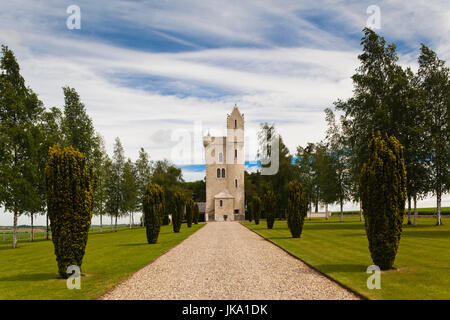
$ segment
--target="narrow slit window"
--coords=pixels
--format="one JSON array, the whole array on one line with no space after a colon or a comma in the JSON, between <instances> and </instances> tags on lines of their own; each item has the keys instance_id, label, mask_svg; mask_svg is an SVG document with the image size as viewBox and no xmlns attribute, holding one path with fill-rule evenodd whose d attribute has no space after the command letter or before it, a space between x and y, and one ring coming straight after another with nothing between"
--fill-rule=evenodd
<instances>
[{"instance_id":1,"label":"narrow slit window","mask_svg":"<svg viewBox=\"0 0 450 320\"><path fill-rule=\"evenodd\" d=\"M217 172L217 178L220 178L220 170L218 167Z\"/></svg>"},{"instance_id":2,"label":"narrow slit window","mask_svg":"<svg viewBox=\"0 0 450 320\"><path fill-rule=\"evenodd\" d=\"M235 149L235 158L237 158L237 149Z\"/></svg>"},{"instance_id":3,"label":"narrow slit window","mask_svg":"<svg viewBox=\"0 0 450 320\"><path fill-rule=\"evenodd\" d=\"M236 178L235 180L235 186L237 189L237 187L238 182Z\"/></svg>"},{"instance_id":4,"label":"narrow slit window","mask_svg":"<svg viewBox=\"0 0 450 320\"><path fill-rule=\"evenodd\" d=\"M234 123L235 124L235 128L237 128L237 120L235 120Z\"/></svg>"},{"instance_id":5,"label":"narrow slit window","mask_svg":"<svg viewBox=\"0 0 450 320\"><path fill-rule=\"evenodd\" d=\"M222 178L225 178L225 170L223 167L222 172Z\"/></svg>"},{"instance_id":6,"label":"narrow slit window","mask_svg":"<svg viewBox=\"0 0 450 320\"><path fill-rule=\"evenodd\" d=\"M220 201L220 207L224 206L223 205L223 201L221 199Z\"/></svg>"}]
</instances>

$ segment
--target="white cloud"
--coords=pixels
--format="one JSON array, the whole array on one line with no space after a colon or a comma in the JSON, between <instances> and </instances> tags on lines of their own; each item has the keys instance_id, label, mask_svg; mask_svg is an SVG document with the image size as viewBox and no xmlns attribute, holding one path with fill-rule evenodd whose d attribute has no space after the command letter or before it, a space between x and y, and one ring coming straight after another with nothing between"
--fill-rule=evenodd
<instances>
[{"instance_id":1,"label":"white cloud","mask_svg":"<svg viewBox=\"0 0 450 320\"><path fill-rule=\"evenodd\" d=\"M357 56L360 51L358 41L367 18L366 9L373 1L352 2L333 0L316 2L292 0L281 1L192 1L188 4L184 1L78 1L82 17L82 31L68 31L65 26L67 1L19 1L3 2L0 14L0 43L7 43L17 55L25 80L39 95L46 106L63 106L62 86L68 85L76 88L94 121L95 126L105 138L109 152L116 135L121 138L127 155L135 159L141 145L149 152L152 159L170 158L173 142L169 140L169 131L179 129L193 130L194 121L202 119L205 129L224 128L227 114L236 102L245 115L247 128L256 131L259 121L275 122L291 152L295 152L296 146L323 139L325 130L323 109L339 98L346 98L352 94L351 76L358 63ZM381 34L390 42L401 42L400 64L415 66L421 40L436 50L442 59L449 60L450 3L446 1L429 1L415 0L406 2L394 1L378 1L382 16ZM185 171L186 180L202 178L200 173ZM121 37L135 39L136 43L119 41ZM152 45L153 41L165 41L165 46Z\"/></svg>"}]
</instances>

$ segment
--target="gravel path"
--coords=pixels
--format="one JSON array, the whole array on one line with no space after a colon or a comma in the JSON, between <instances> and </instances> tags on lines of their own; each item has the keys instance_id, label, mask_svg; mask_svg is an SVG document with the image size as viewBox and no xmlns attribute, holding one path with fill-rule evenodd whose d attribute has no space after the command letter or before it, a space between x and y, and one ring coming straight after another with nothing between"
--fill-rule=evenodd
<instances>
[{"instance_id":1,"label":"gravel path","mask_svg":"<svg viewBox=\"0 0 450 320\"><path fill-rule=\"evenodd\" d=\"M358 299L355 295L310 268L300 261L287 254L282 250L236 222L211 222L174 248L134 274L107 293L100 299Z\"/></svg>"}]
</instances>

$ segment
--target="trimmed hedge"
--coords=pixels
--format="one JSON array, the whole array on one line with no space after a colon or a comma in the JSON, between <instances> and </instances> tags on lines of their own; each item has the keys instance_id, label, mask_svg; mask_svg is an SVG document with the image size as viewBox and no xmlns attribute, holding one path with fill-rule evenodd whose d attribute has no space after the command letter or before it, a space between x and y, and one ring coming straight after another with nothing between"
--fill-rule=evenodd
<instances>
[{"instance_id":1,"label":"trimmed hedge","mask_svg":"<svg viewBox=\"0 0 450 320\"><path fill-rule=\"evenodd\" d=\"M261 215L262 203L261 199L257 196L253 196L252 199L252 214L255 221L255 224L258 225L260 220Z\"/></svg>"},{"instance_id":2,"label":"trimmed hedge","mask_svg":"<svg viewBox=\"0 0 450 320\"><path fill-rule=\"evenodd\" d=\"M92 176L92 172L88 167L85 155L77 150L70 146L63 149L56 145L49 148L49 157L45 169L46 195L48 214L51 223L52 241L54 245L59 275L64 278L68 278L67 269L70 265L75 265L81 268L91 222L93 205L93 190L91 182Z\"/></svg>"},{"instance_id":3,"label":"trimmed hedge","mask_svg":"<svg viewBox=\"0 0 450 320\"><path fill-rule=\"evenodd\" d=\"M253 218L253 208L252 201L249 201L247 205L247 214L249 222L252 222Z\"/></svg>"},{"instance_id":4,"label":"trimmed hedge","mask_svg":"<svg viewBox=\"0 0 450 320\"><path fill-rule=\"evenodd\" d=\"M188 199L186 202L186 217L187 227L191 228L193 219L194 211L194 207L196 204L192 199Z\"/></svg>"},{"instance_id":5,"label":"trimmed hedge","mask_svg":"<svg viewBox=\"0 0 450 320\"><path fill-rule=\"evenodd\" d=\"M272 190L268 190L264 196L264 210L268 229L272 229L274 224L276 208L276 198L274 193Z\"/></svg>"},{"instance_id":6,"label":"trimmed hedge","mask_svg":"<svg viewBox=\"0 0 450 320\"><path fill-rule=\"evenodd\" d=\"M376 136L374 134L369 146L369 159L363 166L360 177L360 189L363 212L365 219L365 224L366 232L369 243L369 248L373 262L383 270L387 270L392 268L394 262L401 236L403 217L405 213L406 189L406 173L404 163L403 148L395 137L382 136L379 132Z\"/></svg>"},{"instance_id":7,"label":"trimmed hedge","mask_svg":"<svg viewBox=\"0 0 450 320\"><path fill-rule=\"evenodd\" d=\"M302 187L301 183L296 180L294 180L288 183L288 203L287 222L293 238L300 238L302 231L305 218L307 214L307 199Z\"/></svg>"},{"instance_id":8,"label":"trimmed hedge","mask_svg":"<svg viewBox=\"0 0 450 320\"><path fill-rule=\"evenodd\" d=\"M200 215L198 203L196 202L194 202L194 206L193 219L194 224L198 224Z\"/></svg>"},{"instance_id":9,"label":"trimmed hedge","mask_svg":"<svg viewBox=\"0 0 450 320\"><path fill-rule=\"evenodd\" d=\"M146 230L147 240L149 244L156 244L160 231L160 229L164 212L165 201L163 188L157 184L147 184L145 187L143 197L143 210L145 222Z\"/></svg>"},{"instance_id":10,"label":"trimmed hedge","mask_svg":"<svg viewBox=\"0 0 450 320\"><path fill-rule=\"evenodd\" d=\"M180 230L183 218L184 212L185 203L185 199L183 194L179 192L175 192L173 198L174 204L173 209L174 207L174 211L172 213L172 217L173 231L176 233L180 232Z\"/></svg>"}]
</instances>

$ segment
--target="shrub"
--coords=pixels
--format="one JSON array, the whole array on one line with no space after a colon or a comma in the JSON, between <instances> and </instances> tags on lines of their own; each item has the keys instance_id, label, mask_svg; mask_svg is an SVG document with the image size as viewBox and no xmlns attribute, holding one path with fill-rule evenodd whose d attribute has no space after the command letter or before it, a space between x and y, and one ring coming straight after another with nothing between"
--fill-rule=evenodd
<instances>
[{"instance_id":1,"label":"shrub","mask_svg":"<svg viewBox=\"0 0 450 320\"><path fill-rule=\"evenodd\" d=\"M369 145L369 159L363 166L360 177L360 187L362 206L365 219L365 224L366 232L369 243L369 248L373 262L383 270L391 269L394 262L398 247L402 230L403 217L405 213L406 187L406 176L403 153L403 148L399 142L395 137L389 137L385 134L383 138L379 132L374 135Z\"/></svg>"},{"instance_id":2,"label":"shrub","mask_svg":"<svg viewBox=\"0 0 450 320\"><path fill-rule=\"evenodd\" d=\"M198 203L194 202L194 206L193 219L194 224L198 224L199 220L199 217L200 215Z\"/></svg>"},{"instance_id":3,"label":"shrub","mask_svg":"<svg viewBox=\"0 0 450 320\"><path fill-rule=\"evenodd\" d=\"M261 199L257 196L253 196L252 199L252 214L255 221L255 224L258 225L260 220L261 214L261 206L262 208Z\"/></svg>"},{"instance_id":4,"label":"shrub","mask_svg":"<svg viewBox=\"0 0 450 320\"><path fill-rule=\"evenodd\" d=\"M52 240L54 245L56 258L58 266L58 271L61 277L68 278L67 267L71 265L75 265L81 268L83 258L88 237L88 232L90 227L93 207L93 191L91 183L92 173L88 168L85 156L84 154L76 150L72 146L62 149L56 145L49 148L49 157L45 167L46 195L48 214L51 224Z\"/></svg>"},{"instance_id":5,"label":"shrub","mask_svg":"<svg viewBox=\"0 0 450 320\"><path fill-rule=\"evenodd\" d=\"M192 199L188 199L186 202L186 215L187 227L191 227L194 213L194 207L196 204Z\"/></svg>"},{"instance_id":6,"label":"shrub","mask_svg":"<svg viewBox=\"0 0 450 320\"><path fill-rule=\"evenodd\" d=\"M151 244L157 243L157 241L160 231L161 224L164 213L164 193L162 187L157 184L147 184L145 187L143 197L143 210L145 222L147 239L148 243Z\"/></svg>"},{"instance_id":7,"label":"shrub","mask_svg":"<svg viewBox=\"0 0 450 320\"><path fill-rule=\"evenodd\" d=\"M269 190L264 196L264 210L268 229L272 229L274 223L275 217L276 203L276 199L275 195L273 191Z\"/></svg>"},{"instance_id":8,"label":"shrub","mask_svg":"<svg viewBox=\"0 0 450 320\"><path fill-rule=\"evenodd\" d=\"M247 213L249 222L252 222L253 218L253 208L252 201L249 201L247 205Z\"/></svg>"},{"instance_id":9,"label":"shrub","mask_svg":"<svg viewBox=\"0 0 450 320\"><path fill-rule=\"evenodd\" d=\"M307 212L307 203L306 196L303 190L301 183L295 180L288 183L288 199L287 222L293 238L300 238L302 231L304 222Z\"/></svg>"},{"instance_id":10,"label":"shrub","mask_svg":"<svg viewBox=\"0 0 450 320\"><path fill-rule=\"evenodd\" d=\"M180 230L184 213L185 201L184 195L183 194L179 192L175 192L173 196L173 207L174 209L172 213L172 217L173 231L177 234Z\"/></svg>"}]
</instances>

